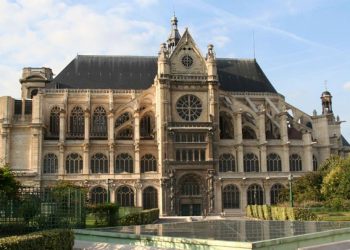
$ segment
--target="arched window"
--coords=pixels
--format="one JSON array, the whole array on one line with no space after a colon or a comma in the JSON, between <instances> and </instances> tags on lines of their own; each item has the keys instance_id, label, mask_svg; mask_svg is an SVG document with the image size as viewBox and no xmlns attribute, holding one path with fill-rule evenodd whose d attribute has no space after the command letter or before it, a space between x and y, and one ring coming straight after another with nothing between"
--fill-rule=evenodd
<instances>
[{"instance_id":1,"label":"arched window","mask_svg":"<svg viewBox=\"0 0 350 250\"><path fill-rule=\"evenodd\" d=\"M226 209L233 209L240 208L240 194L239 190L236 185L234 185L230 184L230 185L225 186L222 192L223 208Z\"/></svg>"},{"instance_id":2,"label":"arched window","mask_svg":"<svg viewBox=\"0 0 350 250\"><path fill-rule=\"evenodd\" d=\"M254 130L248 126L244 126L242 129L242 135L243 139L257 139L257 138L256 134Z\"/></svg>"},{"instance_id":3,"label":"arched window","mask_svg":"<svg viewBox=\"0 0 350 250\"><path fill-rule=\"evenodd\" d=\"M243 159L244 163L244 172L259 172L259 162L258 158L255 154L251 153L247 153L249 154L245 154Z\"/></svg>"},{"instance_id":4,"label":"arched window","mask_svg":"<svg viewBox=\"0 0 350 250\"><path fill-rule=\"evenodd\" d=\"M290 154L289 161L290 167L290 171L302 171L302 161L301 157L297 154L292 154L291 156Z\"/></svg>"},{"instance_id":5,"label":"arched window","mask_svg":"<svg viewBox=\"0 0 350 250\"><path fill-rule=\"evenodd\" d=\"M59 136L60 124L60 108L56 106L52 108L50 114L50 125L49 129L51 137L52 136Z\"/></svg>"},{"instance_id":6,"label":"arched window","mask_svg":"<svg viewBox=\"0 0 350 250\"><path fill-rule=\"evenodd\" d=\"M232 117L225 112L221 112L220 114L219 121L220 135L220 139L233 139L234 137L234 132L232 120Z\"/></svg>"},{"instance_id":7,"label":"arched window","mask_svg":"<svg viewBox=\"0 0 350 250\"><path fill-rule=\"evenodd\" d=\"M116 137L116 139L123 140L129 140L133 139L133 129L130 127L126 127L128 128L124 128L119 131Z\"/></svg>"},{"instance_id":8,"label":"arched window","mask_svg":"<svg viewBox=\"0 0 350 250\"><path fill-rule=\"evenodd\" d=\"M101 153L97 153L91 157L91 173L109 173L109 165L107 156Z\"/></svg>"},{"instance_id":9,"label":"arched window","mask_svg":"<svg viewBox=\"0 0 350 250\"><path fill-rule=\"evenodd\" d=\"M94 187L90 192L90 203L93 204L102 204L107 202L108 201L107 196L107 190L105 188L99 187Z\"/></svg>"},{"instance_id":10,"label":"arched window","mask_svg":"<svg viewBox=\"0 0 350 250\"><path fill-rule=\"evenodd\" d=\"M152 138L153 136L153 129L152 118L151 114L145 114L140 121L140 136L143 138Z\"/></svg>"},{"instance_id":11,"label":"arched window","mask_svg":"<svg viewBox=\"0 0 350 250\"><path fill-rule=\"evenodd\" d=\"M141 173L150 172L156 172L157 170L157 162L155 157L151 154L145 154L141 159Z\"/></svg>"},{"instance_id":12,"label":"arched window","mask_svg":"<svg viewBox=\"0 0 350 250\"><path fill-rule=\"evenodd\" d=\"M235 159L233 155L231 154L221 154L219 160L219 172L234 172L236 171L235 164Z\"/></svg>"},{"instance_id":13,"label":"arched window","mask_svg":"<svg viewBox=\"0 0 350 250\"><path fill-rule=\"evenodd\" d=\"M247 192L248 205L262 205L263 203L264 197L263 190L261 186L257 184L253 184L248 187Z\"/></svg>"},{"instance_id":14,"label":"arched window","mask_svg":"<svg viewBox=\"0 0 350 250\"><path fill-rule=\"evenodd\" d=\"M313 171L317 171L318 169L318 163L317 159L315 155L313 155Z\"/></svg>"},{"instance_id":15,"label":"arched window","mask_svg":"<svg viewBox=\"0 0 350 250\"><path fill-rule=\"evenodd\" d=\"M43 169L43 173L46 174L53 174L58 173L58 159L56 155L52 153L51 153L44 155Z\"/></svg>"},{"instance_id":16,"label":"arched window","mask_svg":"<svg viewBox=\"0 0 350 250\"><path fill-rule=\"evenodd\" d=\"M82 108L78 106L77 106L72 109L70 117L70 130L71 136L76 137L84 137L84 112Z\"/></svg>"},{"instance_id":17,"label":"arched window","mask_svg":"<svg viewBox=\"0 0 350 250\"><path fill-rule=\"evenodd\" d=\"M105 109L103 107L99 106L94 111L92 119L92 131L91 135L94 137L103 137L107 136L107 117Z\"/></svg>"},{"instance_id":18,"label":"arched window","mask_svg":"<svg viewBox=\"0 0 350 250\"><path fill-rule=\"evenodd\" d=\"M126 112L122 114L116 119L115 126L115 128L117 128L125 123L131 119L131 114L128 112Z\"/></svg>"},{"instance_id":19,"label":"arched window","mask_svg":"<svg viewBox=\"0 0 350 250\"><path fill-rule=\"evenodd\" d=\"M274 153L272 153L267 156L267 171L272 172L282 171L282 166L281 159L279 155Z\"/></svg>"},{"instance_id":20,"label":"arched window","mask_svg":"<svg viewBox=\"0 0 350 250\"><path fill-rule=\"evenodd\" d=\"M190 196L195 196L200 195L200 186L197 180L192 176L187 176L182 183L181 188L181 195Z\"/></svg>"},{"instance_id":21,"label":"arched window","mask_svg":"<svg viewBox=\"0 0 350 250\"><path fill-rule=\"evenodd\" d=\"M134 192L130 187L126 186L122 186L118 188L116 192L116 201L119 206L127 207L131 207L134 206Z\"/></svg>"},{"instance_id":22,"label":"arched window","mask_svg":"<svg viewBox=\"0 0 350 250\"><path fill-rule=\"evenodd\" d=\"M66 172L67 174L82 173L83 167L83 161L82 157L78 154L76 153L72 153L68 155L66 159Z\"/></svg>"},{"instance_id":23,"label":"arched window","mask_svg":"<svg viewBox=\"0 0 350 250\"><path fill-rule=\"evenodd\" d=\"M150 187L145 188L143 191L143 209L147 209L158 208L158 199L157 190L153 187L150 186Z\"/></svg>"},{"instance_id":24,"label":"arched window","mask_svg":"<svg viewBox=\"0 0 350 250\"><path fill-rule=\"evenodd\" d=\"M281 193L284 188L284 186L278 183L276 184L274 184L271 188L270 193L271 201L271 205L275 205L279 203L281 200Z\"/></svg>"},{"instance_id":25,"label":"arched window","mask_svg":"<svg viewBox=\"0 0 350 250\"><path fill-rule=\"evenodd\" d=\"M133 159L129 154L125 153L120 153L122 154L117 155L115 165L114 172L117 173L121 173L125 172L129 173L133 173Z\"/></svg>"}]
</instances>

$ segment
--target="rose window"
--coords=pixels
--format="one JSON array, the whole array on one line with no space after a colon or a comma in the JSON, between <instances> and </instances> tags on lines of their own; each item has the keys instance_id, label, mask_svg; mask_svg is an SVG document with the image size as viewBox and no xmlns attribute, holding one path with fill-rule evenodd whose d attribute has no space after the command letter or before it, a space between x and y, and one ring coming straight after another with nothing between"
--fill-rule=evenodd
<instances>
[{"instance_id":1,"label":"rose window","mask_svg":"<svg viewBox=\"0 0 350 250\"><path fill-rule=\"evenodd\" d=\"M199 98L193 95L185 95L181 97L177 101L176 105L176 109L178 113L181 118L187 121L193 121L197 119L201 115L202 109L202 104Z\"/></svg>"},{"instance_id":2,"label":"rose window","mask_svg":"<svg viewBox=\"0 0 350 250\"><path fill-rule=\"evenodd\" d=\"M186 68L190 68L192 66L193 62L193 58L191 56L187 55L186 55L182 57L182 63Z\"/></svg>"}]
</instances>

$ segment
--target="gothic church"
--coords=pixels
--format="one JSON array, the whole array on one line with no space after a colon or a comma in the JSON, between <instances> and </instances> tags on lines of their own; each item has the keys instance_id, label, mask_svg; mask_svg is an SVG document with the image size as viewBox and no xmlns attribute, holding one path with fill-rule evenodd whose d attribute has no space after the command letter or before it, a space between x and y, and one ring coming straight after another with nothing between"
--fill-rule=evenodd
<instances>
[{"instance_id":1,"label":"gothic church","mask_svg":"<svg viewBox=\"0 0 350 250\"><path fill-rule=\"evenodd\" d=\"M255 59L247 60L228 58L216 58L213 45L208 45L206 55L202 55L187 28L181 36L177 27L177 20L175 16L171 20L172 27L167 43L162 43L157 57L125 56L101 56L77 55L55 78L50 68L24 68L20 81L23 97L19 100L6 96L0 97L0 157L10 165L23 185L43 187L52 186L60 179L86 187L89 191L89 199L91 203L115 202L123 206L134 206L148 208L158 207L162 215L242 214L247 204L276 204L281 189L287 185L290 174L296 178L308 172L317 170L318 166L332 154L343 155L349 154L350 146L341 133L339 118L335 118L332 108L332 95L327 91L321 94L322 114L308 114L286 102L284 96L277 92L264 73Z\"/></svg>"}]
</instances>

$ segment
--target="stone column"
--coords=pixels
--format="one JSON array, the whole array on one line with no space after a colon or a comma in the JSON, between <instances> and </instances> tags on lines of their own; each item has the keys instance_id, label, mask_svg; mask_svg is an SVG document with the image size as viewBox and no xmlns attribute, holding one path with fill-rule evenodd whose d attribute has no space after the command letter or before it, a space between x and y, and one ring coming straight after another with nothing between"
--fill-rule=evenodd
<instances>
[{"instance_id":1,"label":"stone column","mask_svg":"<svg viewBox=\"0 0 350 250\"><path fill-rule=\"evenodd\" d=\"M110 175L114 174L114 164L115 158L114 145L115 144L111 143L109 145L109 174L112 174Z\"/></svg>"},{"instance_id":2,"label":"stone column","mask_svg":"<svg viewBox=\"0 0 350 250\"><path fill-rule=\"evenodd\" d=\"M8 128L4 128L3 126L1 133L2 139L2 143L1 147L2 153L1 151L3 158L4 156L4 162L10 162L10 129Z\"/></svg>"},{"instance_id":3,"label":"stone column","mask_svg":"<svg viewBox=\"0 0 350 250\"><path fill-rule=\"evenodd\" d=\"M271 185L269 181L267 180L263 180L264 197L264 203L269 205L271 204L271 200L270 193Z\"/></svg>"},{"instance_id":4,"label":"stone column","mask_svg":"<svg viewBox=\"0 0 350 250\"><path fill-rule=\"evenodd\" d=\"M112 111L111 110L108 114L108 139L110 143L114 143L114 128L115 130L114 123L114 112Z\"/></svg>"},{"instance_id":5,"label":"stone column","mask_svg":"<svg viewBox=\"0 0 350 250\"><path fill-rule=\"evenodd\" d=\"M282 112L279 114L280 120L280 126L281 140L281 144L283 148L282 163L282 171L285 172L289 172L289 140L288 136L287 117L287 112Z\"/></svg>"},{"instance_id":6,"label":"stone column","mask_svg":"<svg viewBox=\"0 0 350 250\"><path fill-rule=\"evenodd\" d=\"M139 110L135 110L134 115L134 153L135 151L134 159L135 169L135 173L138 174L140 173L140 154L139 150L140 138L140 117Z\"/></svg>"},{"instance_id":7,"label":"stone column","mask_svg":"<svg viewBox=\"0 0 350 250\"><path fill-rule=\"evenodd\" d=\"M242 112L240 109L239 111L235 113L235 124L234 128L235 132L234 131L235 136L235 140L237 145L237 171L239 172L243 172L243 150L242 127Z\"/></svg>"},{"instance_id":8,"label":"stone column","mask_svg":"<svg viewBox=\"0 0 350 250\"><path fill-rule=\"evenodd\" d=\"M244 146L240 145L237 148L237 172L244 172L244 164L243 157L244 159L243 154L243 147Z\"/></svg>"},{"instance_id":9,"label":"stone column","mask_svg":"<svg viewBox=\"0 0 350 250\"><path fill-rule=\"evenodd\" d=\"M247 184L243 180L240 184L241 200L241 211L243 211L244 212L247 205Z\"/></svg>"},{"instance_id":10,"label":"stone column","mask_svg":"<svg viewBox=\"0 0 350 250\"><path fill-rule=\"evenodd\" d=\"M262 172L267 172L267 164L266 157L267 159L266 147L265 145L261 145L260 148L260 167L261 165L260 170Z\"/></svg>"},{"instance_id":11,"label":"stone column","mask_svg":"<svg viewBox=\"0 0 350 250\"><path fill-rule=\"evenodd\" d=\"M209 170L207 176L207 180L208 204L208 213L210 214L214 212L214 201L215 197L214 188L214 170Z\"/></svg>"},{"instance_id":12,"label":"stone column","mask_svg":"<svg viewBox=\"0 0 350 250\"><path fill-rule=\"evenodd\" d=\"M89 143L84 143L83 148L83 175L89 175L90 171L90 164L89 147Z\"/></svg>"},{"instance_id":13,"label":"stone column","mask_svg":"<svg viewBox=\"0 0 350 250\"><path fill-rule=\"evenodd\" d=\"M241 110L235 113L235 124L234 129L235 139L237 144L241 144L242 142L242 112Z\"/></svg>"},{"instance_id":14,"label":"stone column","mask_svg":"<svg viewBox=\"0 0 350 250\"><path fill-rule=\"evenodd\" d=\"M206 160L211 161L213 160L213 139L214 133L211 131L209 131L208 134L208 148L207 153L206 151L207 156Z\"/></svg>"},{"instance_id":15,"label":"stone column","mask_svg":"<svg viewBox=\"0 0 350 250\"><path fill-rule=\"evenodd\" d=\"M138 180L135 184L136 194L136 207L143 207L142 200L142 186L143 186L141 182L139 181Z\"/></svg>"},{"instance_id":16,"label":"stone column","mask_svg":"<svg viewBox=\"0 0 350 250\"><path fill-rule=\"evenodd\" d=\"M110 201L111 203L115 203L115 187L113 186L111 187L110 188Z\"/></svg>"},{"instance_id":17,"label":"stone column","mask_svg":"<svg viewBox=\"0 0 350 250\"><path fill-rule=\"evenodd\" d=\"M65 165L64 148L64 144L60 143L59 144L59 153L58 166L58 170L59 178L61 179L65 174L65 168L64 170Z\"/></svg>"},{"instance_id":18,"label":"stone column","mask_svg":"<svg viewBox=\"0 0 350 250\"><path fill-rule=\"evenodd\" d=\"M59 127L60 125L59 130L59 141L62 143L64 143L66 136L66 111L62 109L60 111L59 118L60 120Z\"/></svg>"},{"instance_id":19,"label":"stone column","mask_svg":"<svg viewBox=\"0 0 350 250\"><path fill-rule=\"evenodd\" d=\"M84 115L84 139L87 144L89 142L90 132L90 112L89 110L85 110Z\"/></svg>"},{"instance_id":20,"label":"stone column","mask_svg":"<svg viewBox=\"0 0 350 250\"><path fill-rule=\"evenodd\" d=\"M222 208L223 200L222 194L223 186L223 180L222 178L218 178L215 183L215 191L214 191L216 195L215 196L215 203L216 213L221 214L223 211L223 206Z\"/></svg>"},{"instance_id":21,"label":"stone column","mask_svg":"<svg viewBox=\"0 0 350 250\"><path fill-rule=\"evenodd\" d=\"M304 152L302 162L302 171L313 171L313 159L312 146L312 142L311 133L307 132L305 133L304 133L302 137L304 149Z\"/></svg>"}]
</instances>

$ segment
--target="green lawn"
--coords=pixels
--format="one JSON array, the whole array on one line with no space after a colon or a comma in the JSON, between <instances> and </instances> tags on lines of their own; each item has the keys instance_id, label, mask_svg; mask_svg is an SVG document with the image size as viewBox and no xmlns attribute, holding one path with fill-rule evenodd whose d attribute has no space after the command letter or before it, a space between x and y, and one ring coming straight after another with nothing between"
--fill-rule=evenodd
<instances>
[{"instance_id":1,"label":"green lawn","mask_svg":"<svg viewBox=\"0 0 350 250\"><path fill-rule=\"evenodd\" d=\"M317 211L319 212L314 212L318 217L320 221L350 221L350 211L336 211L331 212L327 211Z\"/></svg>"}]
</instances>

